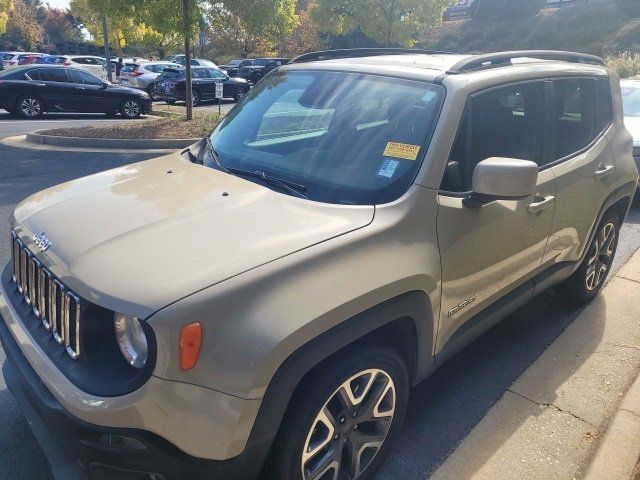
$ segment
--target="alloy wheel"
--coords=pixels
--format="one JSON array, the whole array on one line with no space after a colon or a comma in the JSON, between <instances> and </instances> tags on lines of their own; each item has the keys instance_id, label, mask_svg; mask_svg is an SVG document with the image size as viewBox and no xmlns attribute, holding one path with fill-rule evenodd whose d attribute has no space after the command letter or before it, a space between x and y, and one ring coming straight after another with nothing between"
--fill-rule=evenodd
<instances>
[{"instance_id":1,"label":"alloy wheel","mask_svg":"<svg viewBox=\"0 0 640 480\"><path fill-rule=\"evenodd\" d=\"M195 107L199 106L201 101L199 92L195 91L192 94L192 105Z\"/></svg>"},{"instance_id":2,"label":"alloy wheel","mask_svg":"<svg viewBox=\"0 0 640 480\"><path fill-rule=\"evenodd\" d=\"M137 101L133 100L127 100L123 106L123 110L125 114L128 118L137 118L140 114L140 106Z\"/></svg>"},{"instance_id":3,"label":"alloy wheel","mask_svg":"<svg viewBox=\"0 0 640 480\"><path fill-rule=\"evenodd\" d=\"M592 243L588 257L585 281L587 290L592 291L596 290L602 283L606 277L612 262L615 248L616 234L616 229L614 224L610 222L604 225L597 234Z\"/></svg>"},{"instance_id":4,"label":"alloy wheel","mask_svg":"<svg viewBox=\"0 0 640 480\"><path fill-rule=\"evenodd\" d=\"M379 369L369 369L360 372L345 381L330 397L316 416L307 435L302 453L301 464L302 480L354 480L360 477L382 447L393 421L396 402L396 392L393 380L387 373Z\"/></svg>"},{"instance_id":5,"label":"alloy wheel","mask_svg":"<svg viewBox=\"0 0 640 480\"><path fill-rule=\"evenodd\" d=\"M25 97L20 103L20 109L23 114L27 117L32 118L36 117L40 114L41 110L41 105L39 101L35 98L31 97Z\"/></svg>"},{"instance_id":6,"label":"alloy wheel","mask_svg":"<svg viewBox=\"0 0 640 480\"><path fill-rule=\"evenodd\" d=\"M240 101L244 96L246 93L246 91L242 89L238 89L237 93L236 91L235 99L236 103Z\"/></svg>"}]
</instances>

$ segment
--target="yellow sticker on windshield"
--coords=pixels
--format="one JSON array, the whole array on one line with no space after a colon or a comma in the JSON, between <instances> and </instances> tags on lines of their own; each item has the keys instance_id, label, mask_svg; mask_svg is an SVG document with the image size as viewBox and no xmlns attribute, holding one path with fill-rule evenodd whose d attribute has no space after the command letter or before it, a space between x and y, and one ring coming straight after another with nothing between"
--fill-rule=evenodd
<instances>
[{"instance_id":1,"label":"yellow sticker on windshield","mask_svg":"<svg viewBox=\"0 0 640 480\"><path fill-rule=\"evenodd\" d=\"M383 155L388 157L392 157L404 159L409 160L416 160L421 146L417 145L408 144L393 142L388 142Z\"/></svg>"}]
</instances>

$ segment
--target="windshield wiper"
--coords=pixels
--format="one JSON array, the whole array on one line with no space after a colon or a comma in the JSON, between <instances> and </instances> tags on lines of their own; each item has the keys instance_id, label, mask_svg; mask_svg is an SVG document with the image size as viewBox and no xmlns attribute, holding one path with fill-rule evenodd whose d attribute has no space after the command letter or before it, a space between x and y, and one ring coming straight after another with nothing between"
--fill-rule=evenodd
<instances>
[{"instance_id":1,"label":"windshield wiper","mask_svg":"<svg viewBox=\"0 0 640 480\"><path fill-rule=\"evenodd\" d=\"M214 161L219 170L221 170L225 172L233 175L233 173L221 163L219 157L212 144L209 135L204 138L206 139L206 143L207 149Z\"/></svg>"},{"instance_id":2,"label":"windshield wiper","mask_svg":"<svg viewBox=\"0 0 640 480\"><path fill-rule=\"evenodd\" d=\"M206 141L207 149L219 170L235 176L240 175L247 176L261 180L266 183L278 186L289 193L305 199L309 198L301 192L308 190L306 186L282 179L269 175L262 171L253 171L229 167L225 167L221 162L218 155L213 146L209 137L205 137Z\"/></svg>"},{"instance_id":3,"label":"windshield wiper","mask_svg":"<svg viewBox=\"0 0 640 480\"><path fill-rule=\"evenodd\" d=\"M268 175L262 171L252 171L234 168L227 168L225 167L228 172L235 175L241 175L256 178L270 184L278 186L290 193L305 199L309 198L301 192L308 190L306 186L270 175Z\"/></svg>"},{"instance_id":4,"label":"windshield wiper","mask_svg":"<svg viewBox=\"0 0 640 480\"><path fill-rule=\"evenodd\" d=\"M191 162L193 163L200 164L202 163L198 158L193 152L190 148L187 148L181 152L182 155L186 154L188 155Z\"/></svg>"}]
</instances>

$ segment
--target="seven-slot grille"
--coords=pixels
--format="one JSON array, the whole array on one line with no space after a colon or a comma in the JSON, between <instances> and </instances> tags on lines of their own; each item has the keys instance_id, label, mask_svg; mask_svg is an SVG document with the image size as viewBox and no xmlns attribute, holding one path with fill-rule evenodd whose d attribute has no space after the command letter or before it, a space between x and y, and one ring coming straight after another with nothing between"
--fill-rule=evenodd
<instances>
[{"instance_id":1,"label":"seven-slot grille","mask_svg":"<svg viewBox=\"0 0 640 480\"><path fill-rule=\"evenodd\" d=\"M26 247L18 237L16 233L12 231L12 247L13 282L17 285L18 291L31 308L34 315L41 321L44 328L51 333L55 341L60 345L64 347L69 356L75 360L80 356L80 335L81 305L80 298L68 289L45 268Z\"/></svg>"}]
</instances>

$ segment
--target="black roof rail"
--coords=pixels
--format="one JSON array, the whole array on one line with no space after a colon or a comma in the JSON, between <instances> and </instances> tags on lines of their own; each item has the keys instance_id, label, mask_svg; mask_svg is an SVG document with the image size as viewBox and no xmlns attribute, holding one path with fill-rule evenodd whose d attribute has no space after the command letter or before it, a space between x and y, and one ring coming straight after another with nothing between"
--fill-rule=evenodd
<instances>
[{"instance_id":1,"label":"black roof rail","mask_svg":"<svg viewBox=\"0 0 640 480\"><path fill-rule=\"evenodd\" d=\"M398 48L355 48L351 49L339 49L314 52L300 55L290 60L289 63L303 63L307 62L347 58L354 58L384 55L395 55L418 54L422 55L447 54L451 52L445 52L429 50Z\"/></svg>"},{"instance_id":2,"label":"black roof rail","mask_svg":"<svg viewBox=\"0 0 640 480\"><path fill-rule=\"evenodd\" d=\"M471 56L460 61L451 67L446 73L449 74L457 74L479 69L510 65L515 58L531 58L543 60L555 60L573 63L582 63L600 65L604 65L604 60L598 56L580 53L563 51L543 50L524 50L520 51L513 51L483 54Z\"/></svg>"}]
</instances>

